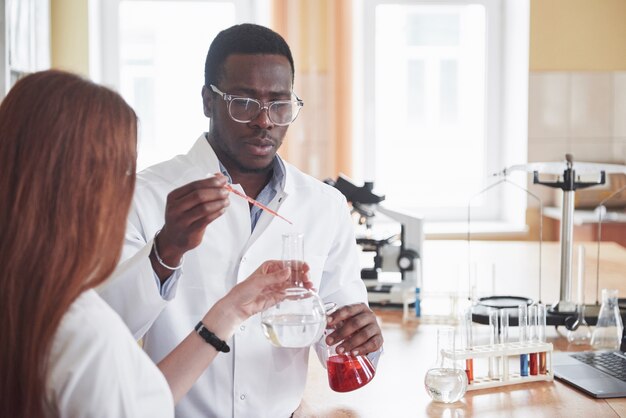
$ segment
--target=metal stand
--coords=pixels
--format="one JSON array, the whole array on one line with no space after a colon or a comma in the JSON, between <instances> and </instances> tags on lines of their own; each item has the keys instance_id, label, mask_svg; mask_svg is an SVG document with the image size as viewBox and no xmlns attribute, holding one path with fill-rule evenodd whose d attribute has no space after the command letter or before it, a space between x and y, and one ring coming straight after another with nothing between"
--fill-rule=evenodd
<instances>
[{"instance_id":1,"label":"metal stand","mask_svg":"<svg viewBox=\"0 0 626 418\"><path fill-rule=\"evenodd\" d=\"M570 313L575 312L576 306L570 299L572 276L573 234L574 202L575 190L604 184L606 180L605 170L600 172L601 177L599 182L578 182L575 180L576 176L576 172L573 167L573 158L571 154L566 154L567 167L563 174L563 181L551 182L543 182L539 180L539 171L533 171L533 183L554 188L559 188L563 190L563 197L561 226L560 237L561 268L560 281L560 297L558 302L552 307L551 311L556 312L563 312Z\"/></svg>"},{"instance_id":2,"label":"metal stand","mask_svg":"<svg viewBox=\"0 0 626 418\"><path fill-rule=\"evenodd\" d=\"M602 164L579 162L575 164L571 154L566 154L566 162L538 163L531 163L509 167L496 174L506 178L507 174L514 171L524 171L533 174L533 183L563 190L562 219L560 238L561 261L560 268L560 290L559 299L548 312L548 321L555 325L563 325L566 318L575 314L576 306L570 299L572 278L573 228L575 190L604 184L606 180L606 173L626 173L626 166L611 164ZM582 182L576 180L577 172L587 174L601 174L598 182ZM550 182L542 181L538 178L540 173L562 176L562 181ZM541 273L539 279L541 284ZM541 290L539 294L541 300Z\"/></svg>"}]
</instances>

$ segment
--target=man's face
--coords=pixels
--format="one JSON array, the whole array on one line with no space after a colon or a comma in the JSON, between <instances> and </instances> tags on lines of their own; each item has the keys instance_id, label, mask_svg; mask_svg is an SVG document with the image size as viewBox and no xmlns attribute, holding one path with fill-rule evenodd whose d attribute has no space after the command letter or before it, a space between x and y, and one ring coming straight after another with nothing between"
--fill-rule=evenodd
<instances>
[{"instance_id":1,"label":"man's face","mask_svg":"<svg viewBox=\"0 0 626 418\"><path fill-rule=\"evenodd\" d=\"M211 118L209 141L213 146L219 159L229 171L237 170L241 172L262 172L271 166L273 159L285 136L288 126L276 126L270 120L266 110L262 110L256 118L247 123L235 122L228 113L228 103L219 95L212 92L208 85L203 88L204 114ZM216 87L222 92L237 96L253 98L265 103L276 100L290 100L292 91L292 78L291 67L287 58L281 55L259 55L235 54L228 57L224 63L222 72Z\"/></svg>"}]
</instances>

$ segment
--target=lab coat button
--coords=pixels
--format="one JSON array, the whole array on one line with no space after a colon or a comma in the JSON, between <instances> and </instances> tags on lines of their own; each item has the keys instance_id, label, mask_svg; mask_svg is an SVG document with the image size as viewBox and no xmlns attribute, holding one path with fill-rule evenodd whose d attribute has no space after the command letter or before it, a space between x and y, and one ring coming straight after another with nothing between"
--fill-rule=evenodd
<instances>
[{"instance_id":1,"label":"lab coat button","mask_svg":"<svg viewBox=\"0 0 626 418\"><path fill-rule=\"evenodd\" d=\"M244 326L246 325L241 325L240 328L241 331L244 331L246 327Z\"/></svg>"},{"instance_id":2,"label":"lab coat button","mask_svg":"<svg viewBox=\"0 0 626 418\"><path fill-rule=\"evenodd\" d=\"M246 262L246 257L242 257L241 262L244 263Z\"/></svg>"},{"instance_id":3,"label":"lab coat button","mask_svg":"<svg viewBox=\"0 0 626 418\"><path fill-rule=\"evenodd\" d=\"M241 396L240 394L240 399L243 400L245 400L246 396L247 395L242 394Z\"/></svg>"}]
</instances>

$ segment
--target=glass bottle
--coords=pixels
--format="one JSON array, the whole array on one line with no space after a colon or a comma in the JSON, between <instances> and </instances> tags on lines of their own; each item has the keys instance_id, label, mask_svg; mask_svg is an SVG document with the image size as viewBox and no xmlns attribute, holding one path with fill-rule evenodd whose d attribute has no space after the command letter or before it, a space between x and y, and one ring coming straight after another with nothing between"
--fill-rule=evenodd
<instances>
[{"instance_id":1,"label":"glass bottle","mask_svg":"<svg viewBox=\"0 0 626 418\"><path fill-rule=\"evenodd\" d=\"M290 279L294 286L285 290L286 298L279 303L263 312L261 318L264 335L276 347L297 348L308 347L319 340L323 334L326 323L326 317L321 299L316 292L303 287L303 277L302 266L304 262L303 245L303 234L299 233L283 234L283 246L282 259L285 266L291 269Z\"/></svg>"},{"instance_id":2,"label":"glass bottle","mask_svg":"<svg viewBox=\"0 0 626 418\"><path fill-rule=\"evenodd\" d=\"M432 399L437 402L452 403L461 399L466 392L468 384L467 375L464 369L457 364L455 353L455 329L452 327L445 327L437 330L437 362L435 366L427 371L424 382L427 392Z\"/></svg>"},{"instance_id":3,"label":"glass bottle","mask_svg":"<svg viewBox=\"0 0 626 418\"><path fill-rule=\"evenodd\" d=\"M620 347L623 326L618 304L618 290L614 289L602 289L602 303L598 317L597 324L592 334L591 345L596 349L602 349L615 350Z\"/></svg>"}]
</instances>

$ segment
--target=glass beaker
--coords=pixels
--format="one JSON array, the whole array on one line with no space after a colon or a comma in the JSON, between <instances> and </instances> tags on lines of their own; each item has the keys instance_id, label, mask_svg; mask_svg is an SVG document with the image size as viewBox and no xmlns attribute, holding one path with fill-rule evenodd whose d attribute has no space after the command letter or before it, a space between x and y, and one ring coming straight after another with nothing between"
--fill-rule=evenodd
<instances>
[{"instance_id":1,"label":"glass beaker","mask_svg":"<svg viewBox=\"0 0 626 418\"><path fill-rule=\"evenodd\" d=\"M618 290L614 289L602 289L602 303L598 317L597 325L593 331L591 339L591 345L596 349L608 349L610 350L619 349L622 335L623 327L622 321L618 304Z\"/></svg>"},{"instance_id":2,"label":"glass beaker","mask_svg":"<svg viewBox=\"0 0 626 418\"><path fill-rule=\"evenodd\" d=\"M468 384L467 375L464 369L457 364L455 352L455 331L454 327L445 327L437 330L437 364L432 368L427 371L424 382L428 394L435 402L453 403L461 399L466 392Z\"/></svg>"},{"instance_id":3,"label":"glass beaker","mask_svg":"<svg viewBox=\"0 0 626 418\"><path fill-rule=\"evenodd\" d=\"M375 369L368 357L364 355L354 355L345 352L339 355L336 351L337 344L327 347L327 371L330 388L337 392L348 392L359 388L365 385L371 381L375 374Z\"/></svg>"},{"instance_id":4,"label":"glass beaker","mask_svg":"<svg viewBox=\"0 0 626 418\"><path fill-rule=\"evenodd\" d=\"M371 381L375 374L375 368L367 356L363 355L354 355L345 352L341 354L337 353L336 348L343 341L340 341L330 346L327 345L326 354L326 361L329 384L330 388L337 392L348 392L359 388L365 385ZM331 302L324 305L327 316L337 310L337 305ZM332 329L327 329L326 331L332 331ZM324 337L328 334L325 331Z\"/></svg>"},{"instance_id":5,"label":"glass beaker","mask_svg":"<svg viewBox=\"0 0 626 418\"><path fill-rule=\"evenodd\" d=\"M264 335L276 347L297 348L308 347L320 339L323 334L326 323L326 317L321 299L316 292L303 287L303 276L302 266L304 262L303 245L303 234L299 233L283 234L283 248L282 257L284 265L291 269L291 280L294 286L285 290L286 296L284 300L263 312L261 318Z\"/></svg>"}]
</instances>

